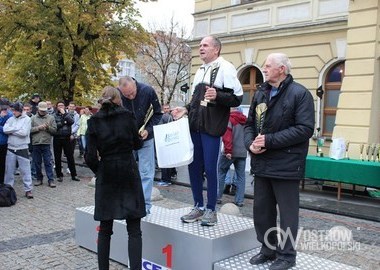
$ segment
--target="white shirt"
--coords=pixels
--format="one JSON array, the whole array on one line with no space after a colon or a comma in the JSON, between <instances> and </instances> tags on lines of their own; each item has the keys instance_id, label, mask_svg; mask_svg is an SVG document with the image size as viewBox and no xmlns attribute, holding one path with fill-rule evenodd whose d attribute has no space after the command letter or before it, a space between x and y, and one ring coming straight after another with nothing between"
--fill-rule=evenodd
<instances>
[{"instance_id":1,"label":"white shirt","mask_svg":"<svg viewBox=\"0 0 380 270\"><path fill-rule=\"evenodd\" d=\"M207 64L203 64L197 71L194 78L192 88L192 93L194 92L195 88L198 84L203 83L210 85L211 71L215 68L219 66L219 69L214 82L212 85L220 89L225 88L233 89L234 95L239 96L243 96L243 90L241 85L237 77L237 72L234 66L229 62L225 60L221 57L219 57L215 60Z\"/></svg>"}]
</instances>

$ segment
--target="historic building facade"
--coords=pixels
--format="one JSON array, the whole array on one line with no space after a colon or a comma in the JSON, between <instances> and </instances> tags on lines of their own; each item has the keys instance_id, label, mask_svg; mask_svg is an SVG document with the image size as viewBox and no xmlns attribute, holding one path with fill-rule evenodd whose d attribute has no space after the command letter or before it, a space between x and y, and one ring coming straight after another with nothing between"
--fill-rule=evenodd
<instances>
[{"instance_id":1,"label":"historic building facade","mask_svg":"<svg viewBox=\"0 0 380 270\"><path fill-rule=\"evenodd\" d=\"M349 155L358 159L360 144L380 143L380 1L375 0L206 0L195 0L193 40L191 44L193 52L192 71L193 75L201 63L198 54L198 45L201 38L207 35L217 35L223 43L222 56L234 64L238 71L239 78L244 88L244 97L243 104L248 107L257 85L263 81L262 66L267 55L272 52L282 52L288 55L292 63L292 74L296 80L307 87L314 96L316 112L316 128L321 128L321 134L328 139L342 137L350 142ZM315 151L315 137L311 142L310 155ZM317 96L317 87L324 91L322 98ZM329 139L324 150L328 154Z\"/></svg>"}]
</instances>

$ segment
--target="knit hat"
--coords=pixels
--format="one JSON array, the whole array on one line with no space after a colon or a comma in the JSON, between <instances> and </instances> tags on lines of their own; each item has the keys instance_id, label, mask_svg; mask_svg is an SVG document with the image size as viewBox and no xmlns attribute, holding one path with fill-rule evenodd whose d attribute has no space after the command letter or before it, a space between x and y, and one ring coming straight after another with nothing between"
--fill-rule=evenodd
<instances>
[{"instance_id":1,"label":"knit hat","mask_svg":"<svg viewBox=\"0 0 380 270\"><path fill-rule=\"evenodd\" d=\"M23 104L20 102L17 102L13 103L10 107L14 110L22 113L23 111Z\"/></svg>"}]
</instances>

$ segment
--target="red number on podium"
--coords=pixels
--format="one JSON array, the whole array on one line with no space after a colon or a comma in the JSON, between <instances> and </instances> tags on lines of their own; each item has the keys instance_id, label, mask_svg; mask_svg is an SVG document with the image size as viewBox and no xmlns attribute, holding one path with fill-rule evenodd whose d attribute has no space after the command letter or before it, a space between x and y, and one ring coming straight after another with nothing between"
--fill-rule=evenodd
<instances>
[{"instance_id":1,"label":"red number on podium","mask_svg":"<svg viewBox=\"0 0 380 270\"><path fill-rule=\"evenodd\" d=\"M169 243L166 247L162 248L162 253L165 254L166 254L166 266L171 269L172 267L172 245L170 244Z\"/></svg>"}]
</instances>

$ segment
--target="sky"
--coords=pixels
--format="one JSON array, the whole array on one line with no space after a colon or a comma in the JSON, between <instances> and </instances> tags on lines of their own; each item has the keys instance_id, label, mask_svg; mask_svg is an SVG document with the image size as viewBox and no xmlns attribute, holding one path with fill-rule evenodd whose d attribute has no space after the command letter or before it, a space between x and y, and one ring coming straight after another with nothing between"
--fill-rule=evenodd
<instances>
[{"instance_id":1,"label":"sky","mask_svg":"<svg viewBox=\"0 0 380 270\"><path fill-rule=\"evenodd\" d=\"M150 2L144 3L136 0L136 4L135 7L140 10L142 16L139 20L142 26L148 30L149 30L149 25L169 25L171 17L174 17L174 21L185 27L188 32L191 33L193 26L193 16L191 15L194 11L194 0L159 0L156 2Z\"/></svg>"}]
</instances>

